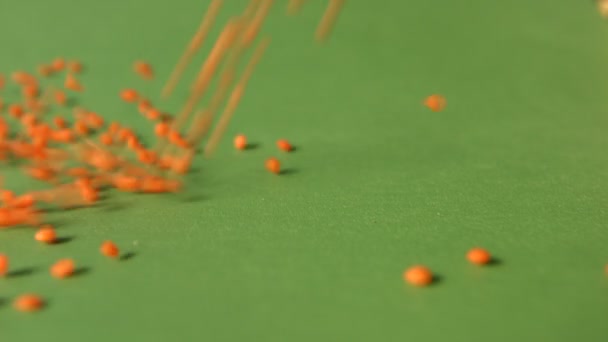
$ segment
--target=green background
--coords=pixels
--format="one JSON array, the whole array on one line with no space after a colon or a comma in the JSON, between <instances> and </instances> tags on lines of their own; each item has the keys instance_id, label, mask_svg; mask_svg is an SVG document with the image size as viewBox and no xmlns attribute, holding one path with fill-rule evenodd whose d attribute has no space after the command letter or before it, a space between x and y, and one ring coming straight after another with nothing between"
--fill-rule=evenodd
<instances>
[{"instance_id":1,"label":"green background","mask_svg":"<svg viewBox=\"0 0 608 342\"><path fill-rule=\"evenodd\" d=\"M608 260L608 28L591 1L519 0L503 1L469 0L348 1L329 44L316 45L312 37L326 1L310 1L297 18L284 16L285 2L279 0L263 30L274 39L255 74L227 135L214 159L199 158L184 193L173 196L112 195L107 205L91 209L49 213L48 218L70 242L52 247L34 243L31 228L0 230L0 251L9 255L15 269L34 268L33 274L0 280L0 341L283 341L484 341L608 341L608 278L603 269ZM154 99L203 14L207 0L3 1L0 7L0 73L33 67L57 56L81 59L87 68L80 102L104 115L149 131L149 124L116 96L122 87L135 87ZM402 281L402 270L418 262L430 266L441 279L428 289L411 288ZM60 282L48 276L47 266L62 257L72 257L90 272ZM49 299L49 307L35 315L13 311L11 299L23 292L36 292ZM485 269L469 265L463 257L468 247L486 246L502 263ZM111 239L136 257L122 262L109 261L96 252L101 241ZM140 80L131 72L131 63L139 58L151 61L159 77L151 84ZM449 104L444 112L434 114L420 103L433 92L445 95ZM260 147L243 153L234 151L229 140L241 131ZM276 155L292 173L277 177L264 171L263 161ZM9 187L20 192L34 185L7 165ZM169 102L158 102L164 110L177 111L187 94L184 82ZM285 136L299 148L288 156L277 151L273 141ZM220 23L244 8L244 1L226 1Z\"/></svg>"}]
</instances>

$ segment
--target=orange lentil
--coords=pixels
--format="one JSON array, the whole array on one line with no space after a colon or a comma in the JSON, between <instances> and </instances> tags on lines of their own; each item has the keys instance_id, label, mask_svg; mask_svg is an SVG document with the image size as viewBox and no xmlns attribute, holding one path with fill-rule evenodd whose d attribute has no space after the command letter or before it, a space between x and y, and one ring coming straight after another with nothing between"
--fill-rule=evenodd
<instances>
[{"instance_id":1,"label":"orange lentil","mask_svg":"<svg viewBox=\"0 0 608 342\"><path fill-rule=\"evenodd\" d=\"M67 102L67 97L64 91L56 90L53 94L54 99L57 104L62 106L66 104Z\"/></svg>"},{"instance_id":2,"label":"orange lentil","mask_svg":"<svg viewBox=\"0 0 608 342\"><path fill-rule=\"evenodd\" d=\"M13 104L8 107L8 111L11 116L15 118L20 118L24 113L23 107L17 104Z\"/></svg>"},{"instance_id":3,"label":"orange lentil","mask_svg":"<svg viewBox=\"0 0 608 342\"><path fill-rule=\"evenodd\" d=\"M245 135L237 135L234 139L234 147L239 150L245 150L247 147L247 139Z\"/></svg>"},{"instance_id":4,"label":"orange lentil","mask_svg":"<svg viewBox=\"0 0 608 342\"><path fill-rule=\"evenodd\" d=\"M33 294L25 294L16 298L13 303L13 307L17 310L23 312L32 312L40 310L44 307L44 300L37 295Z\"/></svg>"},{"instance_id":5,"label":"orange lentil","mask_svg":"<svg viewBox=\"0 0 608 342\"><path fill-rule=\"evenodd\" d=\"M54 228L50 225L44 225L36 232L35 236L35 240L49 244L54 243L56 240L56 233Z\"/></svg>"},{"instance_id":6,"label":"orange lentil","mask_svg":"<svg viewBox=\"0 0 608 342\"><path fill-rule=\"evenodd\" d=\"M11 145L11 152L17 156L20 157L26 158L30 157L32 153L32 149L31 146L25 143L17 141L14 141Z\"/></svg>"},{"instance_id":7,"label":"orange lentil","mask_svg":"<svg viewBox=\"0 0 608 342\"><path fill-rule=\"evenodd\" d=\"M131 149L132 150L137 150L142 148L142 145L136 136L131 136L127 138L127 147Z\"/></svg>"},{"instance_id":8,"label":"orange lentil","mask_svg":"<svg viewBox=\"0 0 608 342\"><path fill-rule=\"evenodd\" d=\"M108 152L103 151L103 152L94 153L90 156L88 156L89 160L88 161L91 165L103 171L110 171L118 167L119 161L115 156Z\"/></svg>"},{"instance_id":9,"label":"orange lentil","mask_svg":"<svg viewBox=\"0 0 608 342\"><path fill-rule=\"evenodd\" d=\"M181 184L176 181L167 180L156 176L146 176L142 178L140 190L145 193L162 193L175 192L180 190Z\"/></svg>"},{"instance_id":10,"label":"orange lentil","mask_svg":"<svg viewBox=\"0 0 608 342\"><path fill-rule=\"evenodd\" d=\"M138 94L135 90L131 89L126 89L121 91L120 96L121 97L123 101L131 103L137 101L139 95Z\"/></svg>"},{"instance_id":11,"label":"orange lentil","mask_svg":"<svg viewBox=\"0 0 608 342\"><path fill-rule=\"evenodd\" d=\"M97 129L102 127L105 123L103 118L96 113L92 112L91 112L87 114L86 119L90 126Z\"/></svg>"},{"instance_id":12,"label":"orange lentil","mask_svg":"<svg viewBox=\"0 0 608 342\"><path fill-rule=\"evenodd\" d=\"M74 91L79 92L84 90L84 88L78 80L70 73L68 73L65 80L64 85L65 88Z\"/></svg>"},{"instance_id":13,"label":"orange lentil","mask_svg":"<svg viewBox=\"0 0 608 342\"><path fill-rule=\"evenodd\" d=\"M33 153L32 158L37 161L43 161L47 159L48 158L48 154L46 151L46 146L42 146L38 145L39 146L35 146ZM45 180L48 181L54 181L56 178L54 176L47 179ZM44 141L45 145L48 141Z\"/></svg>"},{"instance_id":14,"label":"orange lentil","mask_svg":"<svg viewBox=\"0 0 608 342\"><path fill-rule=\"evenodd\" d=\"M104 133L99 136L100 142L104 145L108 146L113 144L113 140L112 135L108 133Z\"/></svg>"},{"instance_id":15,"label":"orange lentil","mask_svg":"<svg viewBox=\"0 0 608 342\"><path fill-rule=\"evenodd\" d=\"M42 76L46 77L50 76L53 72L53 68L49 65L41 65L39 66L38 67L38 73Z\"/></svg>"},{"instance_id":16,"label":"orange lentil","mask_svg":"<svg viewBox=\"0 0 608 342\"><path fill-rule=\"evenodd\" d=\"M18 197L17 197L12 201L11 206L17 208L29 208L31 207L36 203L34 195L30 194L25 194Z\"/></svg>"},{"instance_id":17,"label":"orange lentil","mask_svg":"<svg viewBox=\"0 0 608 342\"><path fill-rule=\"evenodd\" d=\"M279 149L285 152L291 152L293 149L293 147L287 140L283 139L279 139L276 144Z\"/></svg>"},{"instance_id":18,"label":"orange lentil","mask_svg":"<svg viewBox=\"0 0 608 342\"><path fill-rule=\"evenodd\" d=\"M82 189L86 188L91 187L91 183L92 185L90 178L86 177L82 177L78 179L73 183L80 189Z\"/></svg>"},{"instance_id":19,"label":"orange lentil","mask_svg":"<svg viewBox=\"0 0 608 342\"><path fill-rule=\"evenodd\" d=\"M0 227L7 227L15 225L19 222L15 219L13 211L8 208L0 208Z\"/></svg>"},{"instance_id":20,"label":"orange lentil","mask_svg":"<svg viewBox=\"0 0 608 342\"><path fill-rule=\"evenodd\" d=\"M145 177L149 176L149 170L145 167L137 166L133 164L129 164L131 165L125 165L125 166L122 170L126 175L138 177Z\"/></svg>"},{"instance_id":21,"label":"orange lentil","mask_svg":"<svg viewBox=\"0 0 608 342\"><path fill-rule=\"evenodd\" d=\"M424 100L424 105L426 106L433 111L437 112L441 111L445 108L446 104L446 100L443 96L435 94L428 97Z\"/></svg>"},{"instance_id":22,"label":"orange lentil","mask_svg":"<svg viewBox=\"0 0 608 342\"><path fill-rule=\"evenodd\" d=\"M192 147L190 143L185 139L181 137L180 138L176 143L177 146L183 149L189 149Z\"/></svg>"},{"instance_id":23,"label":"orange lentil","mask_svg":"<svg viewBox=\"0 0 608 342\"><path fill-rule=\"evenodd\" d=\"M182 137L178 131L174 130L170 130L168 133L168 140L173 144L176 146L183 148L188 148L188 142L184 139Z\"/></svg>"},{"instance_id":24,"label":"orange lentil","mask_svg":"<svg viewBox=\"0 0 608 342\"><path fill-rule=\"evenodd\" d=\"M91 180L87 178L82 178L77 180L76 180L75 184L80 190L81 195L83 200L89 204L95 203L99 198L98 191L94 188Z\"/></svg>"},{"instance_id":25,"label":"orange lentil","mask_svg":"<svg viewBox=\"0 0 608 342\"><path fill-rule=\"evenodd\" d=\"M15 195L13 191L7 190L0 190L0 200L6 205L10 206L10 202L11 203L14 201L15 197Z\"/></svg>"},{"instance_id":26,"label":"orange lentil","mask_svg":"<svg viewBox=\"0 0 608 342\"><path fill-rule=\"evenodd\" d=\"M36 226L40 224L40 212L31 208L24 208L22 209L15 209L14 214L15 219L18 224L27 225L32 225Z\"/></svg>"},{"instance_id":27,"label":"orange lentil","mask_svg":"<svg viewBox=\"0 0 608 342\"><path fill-rule=\"evenodd\" d=\"M1 199L5 204L11 203L14 200L15 196L14 192L13 192L9 190L3 190L1 194L0 193Z\"/></svg>"},{"instance_id":28,"label":"orange lentil","mask_svg":"<svg viewBox=\"0 0 608 342\"><path fill-rule=\"evenodd\" d=\"M74 73L80 73L82 70L82 64L78 61L73 60L68 62L67 65L68 70L69 70Z\"/></svg>"},{"instance_id":29,"label":"orange lentil","mask_svg":"<svg viewBox=\"0 0 608 342\"><path fill-rule=\"evenodd\" d=\"M25 135L31 138L32 138L36 135L38 131L38 127L34 125L23 125L24 130L21 131L25 131ZM20 147L25 147L25 145L21 145ZM13 145L13 149L15 149L15 145Z\"/></svg>"},{"instance_id":30,"label":"orange lentil","mask_svg":"<svg viewBox=\"0 0 608 342\"><path fill-rule=\"evenodd\" d=\"M36 125L36 135L41 137L44 136L45 138L49 138L51 135L52 131L51 127L47 124L46 123L43 123Z\"/></svg>"},{"instance_id":31,"label":"orange lentil","mask_svg":"<svg viewBox=\"0 0 608 342\"><path fill-rule=\"evenodd\" d=\"M25 72L21 71L17 71L13 73L12 73L11 77L14 82L21 85L36 83L37 82L35 77Z\"/></svg>"},{"instance_id":32,"label":"orange lentil","mask_svg":"<svg viewBox=\"0 0 608 342\"><path fill-rule=\"evenodd\" d=\"M171 169L175 172L180 174L184 174L188 172L190 168L192 160L191 156L187 155L187 156L172 159Z\"/></svg>"},{"instance_id":33,"label":"orange lentil","mask_svg":"<svg viewBox=\"0 0 608 342\"><path fill-rule=\"evenodd\" d=\"M71 276L74 272L75 268L75 262L71 259L61 259L51 266L50 271L52 276L59 279L63 279Z\"/></svg>"},{"instance_id":34,"label":"orange lentil","mask_svg":"<svg viewBox=\"0 0 608 342\"><path fill-rule=\"evenodd\" d=\"M65 67L66 63L64 59L60 57L58 57L53 60L51 64L52 69L57 72L58 71L62 71Z\"/></svg>"},{"instance_id":35,"label":"orange lentil","mask_svg":"<svg viewBox=\"0 0 608 342\"><path fill-rule=\"evenodd\" d=\"M138 75L144 79L149 80L153 78L154 77L154 73L152 68L151 65L143 61L136 61L133 66L134 70Z\"/></svg>"},{"instance_id":36,"label":"orange lentil","mask_svg":"<svg viewBox=\"0 0 608 342\"><path fill-rule=\"evenodd\" d=\"M20 120L23 126L31 126L36 124L37 122L37 117L34 115L30 113L27 113L22 116L21 116Z\"/></svg>"},{"instance_id":37,"label":"orange lentil","mask_svg":"<svg viewBox=\"0 0 608 342\"><path fill-rule=\"evenodd\" d=\"M9 267L9 260L8 256L4 255L5 254L0 254L0 277L2 277L6 275L8 271Z\"/></svg>"},{"instance_id":38,"label":"orange lentil","mask_svg":"<svg viewBox=\"0 0 608 342\"><path fill-rule=\"evenodd\" d=\"M171 155L164 155L160 157L157 163L158 166L162 169L168 169L172 167L174 163L173 158Z\"/></svg>"},{"instance_id":39,"label":"orange lentil","mask_svg":"<svg viewBox=\"0 0 608 342\"><path fill-rule=\"evenodd\" d=\"M22 91L23 96L24 96L27 98L33 98L37 97L39 93L39 89L37 85L35 84L28 84L23 86Z\"/></svg>"},{"instance_id":40,"label":"orange lentil","mask_svg":"<svg viewBox=\"0 0 608 342\"><path fill-rule=\"evenodd\" d=\"M146 118L153 121L157 120L162 116L161 112L156 109L152 108L149 108L145 113Z\"/></svg>"},{"instance_id":41,"label":"orange lentil","mask_svg":"<svg viewBox=\"0 0 608 342\"><path fill-rule=\"evenodd\" d=\"M89 177L90 175L90 173L88 169L81 167L75 167L67 170L68 175L72 176L73 177L81 177L79 178Z\"/></svg>"},{"instance_id":42,"label":"orange lentil","mask_svg":"<svg viewBox=\"0 0 608 342\"><path fill-rule=\"evenodd\" d=\"M108 130L109 133L112 134L117 134L120 129L120 124L117 122L112 122L109 127Z\"/></svg>"},{"instance_id":43,"label":"orange lentil","mask_svg":"<svg viewBox=\"0 0 608 342\"><path fill-rule=\"evenodd\" d=\"M7 138L9 133L9 129L8 125L4 119L0 117L0 151L5 152L8 148L7 142L3 140ZM1 107L0 110L1 112Z\"/></svg>"},{"instance_id":44,"label":"orange lentil","mask_svg":"<svg viewBox=\"0 0 608 342\"><path fill-rule=\"evenodd\" d=\"M138 103L138 111L143 115L144 113L145 115L148 110L152 109L152 105L149 100L145 99L141 99Z\"/></svg>"},{"instance_id":45,"label":"orange lentil","mask_svg":"<svg viewBox=\"0 0 608 342\"><path fill-rule=\"evenodd\" d=\"M179 144L179 139L180 141L181 137L178 131L172 129L167 133L167 137L171 143L175 145Z\"/></svg>"},{"instance_id":46,"label":"orange lentil","mask_svg":"<svg viewBox=\"0 0 608 342\"><path fill-rule=\"evenodd\" d=\"M406 270L403 275L404 280L413 285L418 286L426 286L432 283L433 279L433 274L428 268L424 266L418 265L419 266L414 266Z\"/></svg>"},{"instance_id":47,"label":"orange lentil","mask_svg":"<svg viewBox=\"0 0 608 342\"><path fill-rule=\"evenodd\" d=\"M131 137L135 136L135 135L132 130L131 130L127 128L122 128L118 133L118 139L123 142L128 140Z\"/></svg>"},{"instance_id":48,"label":"orange lentil","mask_svg":"<svg viewBox=\"0 0 608 342\"><path fill-rule=\"evenodd\" d=\"M37 135L32 138L32 144L36 150L42 150L46 149L47 146L48 148L48 143L49 137L45 135Z\"/></svg>"},{"instance_id":49,"label":"orange lentil","mask_svg":"<svg viewBox=\"0 0 608 342\"><path fill-rule=\"evenodd\" d=\"M8 135L9 131L9 129L8 125L4 119L0 117L0 138L4 138Z\"/></svg>"},{"instance_id":50,"label":"orange lentil","mask_svg":"<svg viewBox=\"0 0 608 342\"><path fill-rule=\"evenodd\" d=\"M98 191L91 187L89 187L81 189L81 193L82 197L87 203L91 204L97 202L99 198L99 194Z\"/></svg>"},{"instance_id":51,"label":"orange lentil","mask_svg":"<svg viewBox=\"0 0 608 342\"><path fill-rule=\"evenodd\" d=\"M118 247L111 241L105 241L101 244L100 249L100 251L104 256L114 258L118 257L120 252Z\"/></svg>"},{"instance_id":52,"label":"orange lentil","mask_svg":"<svg viewBox=\"0 0 608 342\"><path fill-rule=\"evenodd\" d=\"M55 171L48 167L43 166L39 166L37 167L30 167L26 169L27 173L32 177L39 180L43 180L45 181L54 179L56 175Z\"/></svg>"},{"instance_id":53,"label":"orange lentil","mask_svg":"<svg viewBox=\"0 0 608 342\"><path fill-rule=\"evenodd\" d=\"M467 252L466 257L468 260L470 262L477 265L483 265L488 264L491 260L492 259L491 254L487 251L485 249L476 247L471 249Z\"/></svg>"},{"instance_id":54,"label":"orange lentil","mask_svg":"<svg viewBox=\"0 0 608 342\"><path fill-rule=\"evenodd\" d=\"M57 116L53 118L53 121L56 127L60 129L67 128L67 124L66 120L63 117Z\"/></svg>"},{"instance_id":55,"label":"orange lentil","mask_svg":"<svg viewBox=\"0 0 608 342\"><path fill-rule=\"evenodd\" d=\"M266 160L265 165L266 169L270 172L277 174L281 173L280 172L280 163L278 159L274 158L270 158Z\"/></svg>"},{"instance_id":56,"label":"orange lentil","mask_svg":"<svg viewBox=\"0 0 608 342\"><path fill-rule=\"evenodd\" d=\"M169 131L169 126L167 123L163 122L160 122L156 124L155 129L155 134L159 137L166 137Z\"/></svg>"},{"instance_id":57,"label":"orange lentil","mask_svg":"<svg viewBox=\"0 0 608 342\"><path fill-rule=\"evenodd\" d=\"M136 191L138 190L140 186L140 182L138 178L130 176L118 175L117 175L112 180L114 187L120 190L127 191Z\"/></svg>"},{"instance_id":58,"label":"orange lentil","mask_svg":"<svg viewBox=\"0 0 608 342\"><path fill-rule=\"evenodd\" d=\"M71 129L65 128L53 132L53 133L52 137L54 141L68 143L73 141L74 139L74 133L70 130Z\"/></svg>"},{"instance_id":59,"label":"orange lentil","mask_svg":"<svg viewBox=\"0 0 608 342\"><path fill-rule=\"evenodd\" d=\"M74 129L76 132L77 133L81 135L87 135L89 132L89 128L84 121L78 121L74 123Z\"/></svg>"},{"instance_id":60,"label":"orange lentil","mask_svg":"<svg viewBox=\"0 0 608 342\"><path fill-rule=\"evenodd\" d=\"M143 149L138 151L138 159L143 163L148 164L152 164L156 161L157 157L156 153Z\"/></svg>"}]
</instances>

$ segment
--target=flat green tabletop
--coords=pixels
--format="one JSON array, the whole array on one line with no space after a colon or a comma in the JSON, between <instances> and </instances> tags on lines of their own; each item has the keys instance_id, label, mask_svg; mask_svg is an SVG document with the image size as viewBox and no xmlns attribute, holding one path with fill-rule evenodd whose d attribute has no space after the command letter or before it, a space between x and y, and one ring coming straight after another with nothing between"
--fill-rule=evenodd
<instances>
[{"instance_id":1,"label":"flat green tabletop","mask_svg":"<svg viewBox=\"0 0 608 342\"><path fill-rule=\"evenodd\" d=\"M600 18L592 1L519 0L417 1L348 1L328 45L320 46L312 38L326 2L309 0L298 17L284 16L284 1L278 1L262 31L273 39L214 158L198 157L184 193L164 197L112 193L106 204L96 208L49 213L48 219L69 242L54 246L36 244L30 228L0 230L0 252L10 256L14 269L26 271L20 276L0 280L0 341L9 341L608 341L608 243L608 24ZM149 124L116 94L130 86L155 99L206 9L208 1L182 0L8 1L0 6L0 73L28 69L57 56L81 59L87 68L82 79L86 89L78 101L103 115L150 133ZM440 278L429 288L413 288L402 281L403 270L417 263L428 265ZM12 309L11 300L25 292L40 293L50 304L41 312L26 315ZM56 259L71 257L89 272L61 281L51 278L47 269ZM468 264L463 254L473 246L485 246L501 263L481 268ZM108 260L97 252L100 242L109 238L135 257L125 261ZM9 165L3 165L10 189L22 192L36 185ZM149 60L158 75L154 82L143 82L130 69L135 59ZM165 110L177 112L187 95L188 84L184 81L170 100L158 103ZM426 95L443 94L449 103L444 112L433 113L421 104ZM290 172L277 177L263 170L264 159L276 155ZM244 152L234 151L230 137L243 132L258 148ZM226 1L219 22L239 13L247 1ZM288 137L298 148L293 154L280 153L273 142ZM196 71L194 64L188 71L188 82Z\"/></svg>"}]
</instances>

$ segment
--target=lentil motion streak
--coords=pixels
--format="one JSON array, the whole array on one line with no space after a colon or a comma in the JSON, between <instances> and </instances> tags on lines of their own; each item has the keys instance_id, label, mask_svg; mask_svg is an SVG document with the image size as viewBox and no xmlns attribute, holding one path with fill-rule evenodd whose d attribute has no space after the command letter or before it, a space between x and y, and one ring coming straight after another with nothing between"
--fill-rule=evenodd
<instances>
[{"instance_id":1,"label":"lentil motion streak","mask_svg":"<svg viewBox=\"0 0 608 342\"><path fill-rule=\"evenodd\" d=\"M27 175L52 185L50 189L9 196L10 191L5 189L0 208L0 228L21 225L40 225L44 219L38 204L51 204L66 208L88 206L96 203L100 197L99 192L110 186L122 191L146 193L167 193L179 191L182 186L182 176L187 174L198 146L207 138L204 151L208 156L215 150L245 92L245 88L270 41L268 37L263 37L255 49L240 78L236 78L237 68L250 46L254 44L273 5L275 0L251 0L242 14L230 18L201 67L190 89L190 95L179 114L175 117L158 109L150 100L133 88L125 88L118 94L123 101L137 106L138 111L153 124L151 128L156 138L156 147L148 147L135 131L117 122L106 123L102 116L84 107L74 107L70 101L77 93L87 90L79 78L83 68L82 62L59 57L37 67L40 78L24 71L15 71L10 78L21 89L22 99L7 105L8 120L15 120L21 131L11 132L11 126L4 117L0 117L0 158L6 160L18 160ZM197 31L182 55L162 91L163 98L169 96L178 83L185 69L208 36L223 4L223 0L212 0ZM315 34L318 40L325 40L344 2L340 0L331 0ZM191 115L221 68L219 86L206 107L197 110L186 134L180 131L189 121ZM133 71L146 81L154 80L153 68L147 61L138 60L133 63ZM59 115L45 123L46 113L62 109L72 109L73 119ZM290 1L287 12L294 15L302 6L304 1ZM225 102L225 107L212 131L214 116ZM40 241L52 242L48 231L40 236ZM280 142L280 149L287 151L291 149L287 142ZM5 87L4 77L0 77L0 89ZM53 81L62 78L64 83L57 85Z\"/></svg>"},{"instance_id":2,"label":"lentil motion streak","mask_svg":"<svg viewBox=\"0 0 608 342\"><path fill-rule=\"evenodd\" d=\"M103 198L102 193L111 188L123 192L163 194L180 192L199 146L205 142L204 151L208 156L215 150L236 110L255 69L270 42L269 36L259 37L274 0L250 0L243 13L229 18L213 47L202 63L189 89L189 95L176 117L164 111L142 92L130 87L117 91L117 98L135 109L148 121L154 146L145 140L146 135L116 121L107 122L102 115L82 105L74 105L78 94L88 90L80 77L85 68L80 61L59 57L36 66L37 75L24 71L15 71L7 79L0 73L0 161L18 165L27 176L48 184L48 188L16 194L0 181L0 228L31 226L38 228L32 239L52 248L69 239L58 237L54 226L45 222L45 214L52 206L61 209L88 207L96 204ZM212 0L200 24L162 89L161 98L166 99L174 92L189 65L210 34L224 1ZM329 5L316 33L316 40L325 41L344 1L329 0ZM13 306L17 311L32 312L45 308L47 302L38 294L26 293L14 299ZM57 261L49 267L50 276L59 279L66 279L80 273L73 259L66 258ZM144 82L153 82L156 78L152 65L143 59L131 63L132 70ZM99 246L99 253L108 258L122 260L119 248L109 239ZM12 278L8 256L0 252L0 277ZM280 161L270 157L264 164L269 172L280 174ZM305 2L292 0L288 5L288 14L296 14ZM277 147L287 153L293 148L286 140L279 140ZM253 50L240 76L236 72L249 50ZM211 84L219 76L219 85L213 94L207 94ZM234 143L239 149L246 149L247 143L244 137ZM203 108L197 108L206 95L211 99ZM1 92L14 85L19 91ZM71 111L72 116L55 113ZM215 114L221 112L214 127ZM5 102L4 93L10 101Z\"/></svg>"}]
</instances>

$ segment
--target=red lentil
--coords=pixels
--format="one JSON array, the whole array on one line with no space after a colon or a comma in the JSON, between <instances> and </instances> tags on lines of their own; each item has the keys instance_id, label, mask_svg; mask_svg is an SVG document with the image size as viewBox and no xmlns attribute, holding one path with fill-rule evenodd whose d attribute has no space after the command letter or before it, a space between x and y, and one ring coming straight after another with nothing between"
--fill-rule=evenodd
<instances>
[{"instance_id":1,"label":"red lentil","mask_svg":"<svg viewBox=\"0 0 608 342\"><path fill-rule=\"evenodd\" d=\"M121 91L120 96L123 101L130 103L136 102L137 101L139 96L137 92L138 91L136 91L132 89L125 89Z\"/></svg>"},{"instance_id":2,"label":"red lentil","mask_svg":"<svg viewBox=\"0 0 608 342\"><path fill-rule=\"evenodd\" d=\"M138 75L144 79L149 80L153 78L154 77L154 73L152 68L150 64L146 62L142 61L136 61L133 66L134 70Z\"/></svg>"},{"instance_id":3,"label":"red lentil","mask_svg":"<svg viewBox=\"0 0 608 342\"><path fill-rule=\"evenodd\" d=\"M35 239L40 242L45 242L43 243L51 244L55 242L57 237L56 238L56 233L54 228L50 225L44 225L37 231L35 235Z\"/></svg>"},{"instance_id":4,"label":"red lentil","mask_svg":"<svg viewBox=\"0 0 608 342\"><path fill-rule=\"evenodd\" d=\"M8 256L4 255L5 254L0 254L0 277L4 277L8 272L9 266L9 260Z\"/></svg>"},{"instance_id":5,"label":"red lentil","mask_svg":"<svg viewBox=\"0 0 608 342\"><path fill-rule=\"evenodd\" d=\"M432 283L433 279L433 275L431 271L426 267L421 265L417 265L409 268L403 273L404 280L413 285L423 287L421 286L426 286Z\"/></svg>"},{"instance_id":6,"label":"red lentil","mask_svg":"<svg viewBox=\"0 0 608 342\"><path fill-rule=\"evenodd\" d=\"M247 140L246 136L242 135L237 135L234 139L234 145L236 149L241 150L245 150L247 147Z\"/></svg>"},{"instance_id":7,"label":"red lentil","mask_svg":"<svg viewBox=\"0 0 608 342\"><path fill-rule=\"evenodd\" d=\"M476 247L469 250L466 256L469 261L470 262L477 265L483 265L488 264L491 260L492 259L491 254L487 251L485 249Z\"/></svg>"},{"instance_id":8,"label":"red lentil","mask_svg":"<svg viewBox=\"0 0 608 342\"><path fill-rule=\"evenodd\" d=\"M425 106L426 106L433 111L437 112L441 111L445 108L446 104L446 100L443 96L434 94L426 98L424 102Z\"/></svg>"},{"instance_id":9,"label":"red lentil","mask_svg":"<svg viewBox=\"0 0 608 342\"><path fill-rule=\"evenodd\" d=\"M119 255L119 248L111 241L104 241L101 246L100 249L101 254L102 254L107 257L113 258L117 258Z\"/></svg>"},{"instance_id":10,"label":"red lentil","mask_svg":"<svg viewBox=\"0 0 608 342\"><path fill-rule=\"evenodd\" d=\"M42 298L35 294L25 294L16 298L13 304L14 308L19 311L24 312L32 312L37 311L43 308L45 303Z\"/></svg>"},{"instance_id":11,"label":"red lentil","mask_svg":"<svg viewBox=\"0 0 608 342\"><path fill-rule=\"evenodd\" d=\"M293 149L293 147L287 140L283 139L279 139L276 144L279 149L285 152L291 152Z\"/></svg>"},{"instance_id":12,"label":"red lentil","mask_svg":"<svg viewBox=\"0 0 608 342\"><path fill-rule=\"evenodd\" d=\"M60 279L68 278L74 273L75 269L75 262L71 259L61 259L54 264L50 269L50 272L53 277Z\"/></svg>"},{"instance_id":13,"label":"red lentil","mask_svg":"<svg viewBox=\"0 0 608 342\"><path fill-rule=\"evenodd\" d=\"M280 163L278 159L274 158L270 158L266 160L265 165L266 169L270 172L274 173L275 174L279 174L281 169L280 168Z\"/></svg>"}]
</instances>

